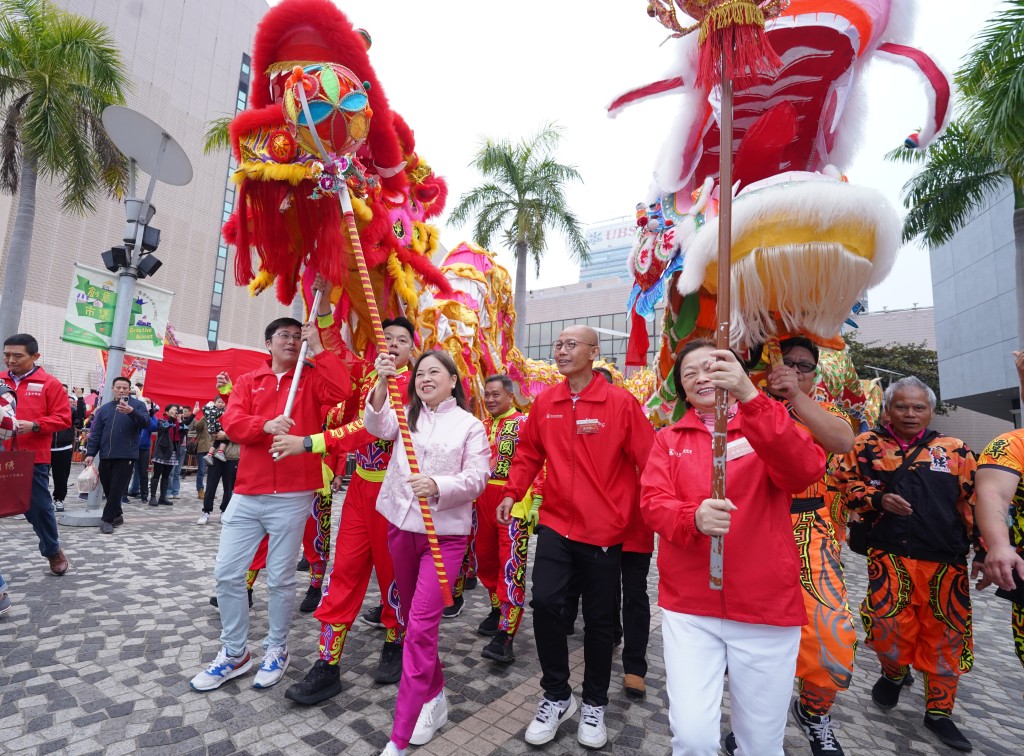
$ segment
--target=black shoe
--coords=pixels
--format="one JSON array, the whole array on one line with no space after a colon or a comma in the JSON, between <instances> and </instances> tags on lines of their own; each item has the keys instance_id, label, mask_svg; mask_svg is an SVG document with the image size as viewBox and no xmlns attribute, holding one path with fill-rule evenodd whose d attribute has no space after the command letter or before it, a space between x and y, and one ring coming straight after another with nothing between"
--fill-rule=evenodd
<instances>
[{"instance_id":1,"label":"black shoe","mask_svg":"<svg viewBox=\"0 0 1024 756\"><path fill-rule=\"evenodd\" d=\"M99 528L99 532L102 534L111 534L114 532L114 528L113 524L105 521L101 521Z\"/></svg>"},{"instance_id":2,"label":"black shoe","mask_svg":"<svg viewBox=\"0 0 1024 756\"><path fill-rule=\"evenodd\" d=\"M370 626L380 628L386 627L382 621L383 604L379 604L374 607L361 614L359 618L361 622Z\"/></svg>"},{"instance_id":3,"label":"black shoe","mask_svg":"<svg viewBox=\"0 0 1024 756\"><path fill-rule=\"evenodd\" d=\"M464 600L463 596L456 596L453 601L453 605L444 607L442 614L443 618L448 619L458 617L461 613L464 607Z\"/></svg>"},{"instance_id":4,"label":"black shoe","mask_svg":"<svg viewBox=\"0 0 1024 756\"><path fill-rule=\"evenodd\" d=\"M900 682L893 681L883 675L878 680L873 687L871 693L872 701L880 708L886 710L890 710L896 707L903 687L908 686L912 681L911 676L907 673Z\"/></svg>"},{"instance_id":5,"label":"black shoe","mask_svg":"<svg viewBox=\"0 0 1024 756\"><path fill-rule=\"evenodd\" d=\"M510 664L515 661L515 655L513 649L513 636L503 633L495 635L491 640L484 648L481 653L482 657L504 664Z\"/></svg>"},{"instance_id":6,"label":"black shoe","mask_svg":"<svg viewBox=\"0 0 1024 756\"><path fill-rule=\"evenodd\" d=\"M734 733L731 730L726 736L724 740L723 746L728 756L734 756L737 748L737 744Z\"/></svg>"},{"instance_id":7,"label":"black shoe","mask_svg":"<svg viewBox=\"0 0 1024 756\"><path fill-rule=\"evenodd\" d=\"M341 692L340 671L338 665L331 665L322 659L318 659L302 681L289 686L285 692L285 697L294 702L304 705L312 705L337 695Z\"/></svg>"},{"instance_id":8,"label":"black shoe","mask_svg":"<svg viewBox=\"0 0 1024 756\"><path fill-rule=\"evenodd\" d=\"M299 561L296 566L296 571L308 571L310 568L310 563L303 556Z\"/></svg>"},{"instance_id":9,"label":"black shoe","mask_svg":"<svg viewBox=\"0 0 1024 756\"><path fill-rule=\"evenodd\" d=\"M473 590L478 586L478 581L476 577L469 577L464 580L464 584L463 591Z\"/></svg>"},{"instance_id":10,"label":"black shoe","mask_svg":"<svg viewBox=\"0 0 1024 756\"><path fill-rule=\"evenodd\" d=\"M385 641L377 668L372 675L375 682L382 684L393 684L398 683L401 677L403 664L403 650L401 645L396 642Z\"/></svg>"},{"instance_id":11,"label":"black shoe","mask_svg":"<svg viewBox=\"0 0 1024 756\"><path fill-rule=\"evenodd\" d=\"M129 503L129 499L127 495L126 495L122 497L121 502L123 504L127 504Z\"/></svg>"},{"instance_id":12,"label":"black shoe","mask_svg":"<svg viewBox=\"0 0 1024 756\"><path fill-rule=\"evenodd\" d=\"M322 596L322 589L319 587L310 586L307 590L306 594L299 607L300 612L307 613L313 612L318 606Z\"/></svg>"},{"instance_id":13,"label":"black shoe","mask_svg":"<svg viewBox=\"0 0 1024 756\"><path fill-rule=\"evenodd\" d=\"M809 741L813 756L844 756L844 751L836 739L832 729L830 715L821 716L810 714L803 709L798 698L792 702L791 711L794 719Z\"/></svg>"},{"instance_id":14,"label":"black shoe","mask_svg":"<svg viewBox=\"0 0 1024 756\"><path fill-rule=\"evenodd\" d=\"M173 502L166 498L161 498L157 500L157 505L161 505L172 506ZM152 506L152 500L151 503Z\"/></svg>"},{"instance_id":15,"label":"black shoe","mask_svg":"<svg viewBox=\"0 0 1024 756\"><path fill-rule=\"evenodd\" d=\"M479 625L477 631L480 635L493 637L497 635L499 631L500 612L498 608L492 608L488 616Z\"/></svg>"},{"instance_id":16,"label":"black shoe","mask_svg":"<svg viewBox=\"0 0 1024 756\"><path fill-rule=\"evenodd\" d=\"M253 605L253 590L249 588L247 592L248 596L248 605L251 609ZM209 600L210 605L214 607L219 607L218 600L216 596L211 596Z\"/></svg>"},{"instance_id":17,"label":"black shoe","mask_svg":"<svg viewBox=\"0 0 1024 756\"><path fill-rule=\"evenodd\" d=\"M936 735L940 741L954 749L965 752L971 752L973 747L969 740L964 736L948 716L925 714L924 719L924 725Z\"/></svg>"},{"instance_id":18,"label":"black shoe","mask_svg":"<svg viewBox=\"0 0 1024 756\"><path fill-rule=\"evenodd\" d=\"M150 507L154 507L158 506L158 503L157 496L154 494L149 500L148 504Z\"/></svg>"},{"instance_id":19,"label":"black shoe","mask_svg":"<svg viewBox=\"0 0 1024 756\"><path fill-rule=\"evenodd\" d=\"M124 520L123 516L120 516L120 515L113 519L112 526L117 527L124 524Z\"/></svg>"}]
</instances>

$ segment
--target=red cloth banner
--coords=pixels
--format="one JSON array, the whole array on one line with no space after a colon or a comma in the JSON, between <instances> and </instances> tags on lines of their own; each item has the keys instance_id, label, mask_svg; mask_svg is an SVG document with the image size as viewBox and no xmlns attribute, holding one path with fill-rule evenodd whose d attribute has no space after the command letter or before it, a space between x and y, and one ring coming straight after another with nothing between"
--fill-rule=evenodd
<instances>
[{"instance_id":1,"label":"red cloth banner","mask_svg":"<svg viewBox=\"0 0 1024 756\"><path fill-rule=\"evenodd\" d=\"M220 372L227 372L233 379L268 362L270 354L241 349L232 349L209 351L189 349L167 345L164 349L162 360L150 359L143 391L145 397L157 404L161 410L168 404L173 403L191 407L197 402L202 406L217 396L216 377Z\"/></svg>"}]
</instances>

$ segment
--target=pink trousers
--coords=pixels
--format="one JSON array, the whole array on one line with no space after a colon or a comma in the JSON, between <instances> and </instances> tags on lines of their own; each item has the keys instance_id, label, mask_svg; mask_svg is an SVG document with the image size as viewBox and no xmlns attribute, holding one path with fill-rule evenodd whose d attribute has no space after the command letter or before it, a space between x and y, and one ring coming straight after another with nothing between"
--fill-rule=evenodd
<instances>
[{"instance_id":1,"label":"pink trousers","mask_svg":"<svg viewBox=\"0 0 1024 756\"><path fill-rule=\"evenodd\" d=\"M406 633L403 651L403 670L399 685L391 740L400 749L407 748L423 704L437 696L443 688L444 680L438 652L438 638L443 606L439 582L425 535L403 531L389 524L388 541L402 613L406 620ZM468 536L439 536L442 558L449 580L454 583L466 549Z\"/></svg>"}]
</instances>

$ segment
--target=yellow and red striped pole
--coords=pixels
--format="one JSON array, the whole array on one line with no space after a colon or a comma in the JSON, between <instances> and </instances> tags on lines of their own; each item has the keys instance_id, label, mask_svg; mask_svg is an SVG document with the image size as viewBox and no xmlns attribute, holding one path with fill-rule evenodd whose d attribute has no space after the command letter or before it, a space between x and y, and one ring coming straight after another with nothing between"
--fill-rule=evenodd
<instances>
[{"instance_id":1,"label":"yellow and red striped pole","mask_svg":"<svg viewBox=\"0 0 1024 756\"><path fill-rule=\"evenodd\" d=\"M381 353L387 351L381 320L364 255L358 234L351 199L347 187L343 187L339 192L342 208L354 254L364 295L369 312L378 349ZM444 605L451 607L454 603L430 509L426 498L419 498L419 505L431 554L438 577ZM407 456L411 473L416 474L420 473L404 408L403 399L399 391L396 377L390 376L387 383L390 402L396 413L402 442Z\"/></svg>"}]
</instances>

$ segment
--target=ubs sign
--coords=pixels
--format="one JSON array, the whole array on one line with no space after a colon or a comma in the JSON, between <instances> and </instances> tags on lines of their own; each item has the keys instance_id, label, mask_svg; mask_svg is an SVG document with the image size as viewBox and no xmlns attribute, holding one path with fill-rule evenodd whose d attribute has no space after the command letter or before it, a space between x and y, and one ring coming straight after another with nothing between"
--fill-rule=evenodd
<instances>
[{"instance_id":1,"label":"ubs sign","mask_svg":"<svg viewBox=\"0 0 1024 756\"><path fill-rule=\"evenodd\" d=\"M636 237L636 222L634 218L624 218L613 222L601 224L590 228L585 232L585 237L591 253L631 247Z\"/></svg>"}]
</instances>

